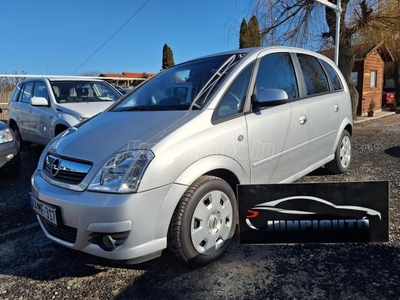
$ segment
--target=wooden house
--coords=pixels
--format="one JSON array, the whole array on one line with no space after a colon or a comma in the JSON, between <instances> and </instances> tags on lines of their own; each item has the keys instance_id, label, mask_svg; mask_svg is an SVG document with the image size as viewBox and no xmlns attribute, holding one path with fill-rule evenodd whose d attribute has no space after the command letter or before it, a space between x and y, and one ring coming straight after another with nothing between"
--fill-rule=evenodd
<instances>
[{"instance_id":1,"label":"wooden house","mask_svg":"<svg viewBox=\"0 0 400 300\"><path fill-rule=\"evenodd\" d=\"M154 73L147 73L122 72L122 74L118 73L102 73L98 76L101 77L109 77L105 80L114 85L122 87L133 87L137 85L143 81L145 79L151 77L155 75Z\"/></svg>"},{"instance_id":2,"label":"wooden house","mask_svg":"<svg viewBox=\"0 0 400 300\"><path fill-rule=\"evenodd\" d=\"M382 93L384 81L384 67L386 62L393 61L393 57L386 45L382 42L374 46L355 46L353 49L355 53L355 62L352 73L352 78L357 88L359 99L357 111L357 115L366 115L370 104L373 100L375 103L375 110L381 110L382 106Z\"/></svg>"},{"instance_id":3,"label":"wooden house","mask_svg":"<svg viewBox=\"0 0 400 300\"><path fill-rule=\"evenodd\" d=\"M363 45L352 46L355 54L355 62L351 76L359 94L359 98L357 110L357 115L367 115L368 109L371 102L375 101L375 110L381 110L382 106L382 92L384 81L384 67L386 62L393 61L393 57L386 45L382 42L373 46ZM320 53L333 59L333 50L327 50L325 51L321 51Z\"/></svg>"}]
</instances>

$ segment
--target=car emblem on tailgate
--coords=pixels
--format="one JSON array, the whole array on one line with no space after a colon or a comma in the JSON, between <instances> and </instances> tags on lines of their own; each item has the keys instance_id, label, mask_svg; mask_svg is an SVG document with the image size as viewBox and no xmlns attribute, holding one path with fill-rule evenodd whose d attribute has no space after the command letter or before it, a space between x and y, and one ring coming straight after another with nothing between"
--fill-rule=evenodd
<instances>
[{"instance_id":1,"label":"car emblem on tailgate","mask_svg":"<svg viewBox=\"0 0 400 300\"><path fill-rule=\"evenodd\" d=\"M55 177L59 174L61 167L61 160L59 159L55 159L52 164L51 167L51 174L54 178Z\"/></svg>"}]
</instances>

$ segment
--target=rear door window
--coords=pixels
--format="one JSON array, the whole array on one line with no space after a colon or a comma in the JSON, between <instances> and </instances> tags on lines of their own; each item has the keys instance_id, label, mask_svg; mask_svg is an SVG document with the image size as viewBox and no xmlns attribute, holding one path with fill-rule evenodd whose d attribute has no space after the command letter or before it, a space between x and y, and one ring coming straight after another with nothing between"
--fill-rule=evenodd
<instances>
[{"instance_id":1,"label":"rear door window","mask_svg":"<svg viewBox=\"0 0 400 300\"><path fill-rule=\"evenodd\" d=\"M307 96L323 93L330 91L328 80L322 67L319 62L316 58L309 55L303 54L298 54L299 62L302 70L306 88Z\"/></svg>"},{"instance_id":2,"label":"rear door window","mask_svg":"<svg viewBox=\"0 0 400 300\"><path fill-rule=\"evenodd\" d=\"M30 104L31 103L32 91L34 83L35 82L27 82L24 87L20 97L20 101L24 103Z\"/></svg>"}]
</instances>

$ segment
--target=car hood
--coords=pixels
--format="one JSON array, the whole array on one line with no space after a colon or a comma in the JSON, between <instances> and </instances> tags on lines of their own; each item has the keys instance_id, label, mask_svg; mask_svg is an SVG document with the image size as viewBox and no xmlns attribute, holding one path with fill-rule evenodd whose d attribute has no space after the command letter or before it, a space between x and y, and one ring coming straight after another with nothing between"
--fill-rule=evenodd
<instances>
[{"instance_id":1,"label":"car hood","mask_svg":"<svg viewBox=\"0 0 400 300\"><path fill-rule=\"evenodd\" d=\"M191 111L143 112L107 112L102 113L90 120L68 130L51 142L49 146L49 152L66 157L76 158L89 161L102 163L107 160L117 152L132 149L149 149L170 133L187 122L196 112Z\"/></svg>"},{"instance_id":2,"label":"car hood","mask_svg":"<svg viewBox=\"0 0 400 300\"><path fill-rule=\"evenodd\" d=\"M102 101L100 102L89 102L69 103L57 104L56 109L57 111L61 111L68 114L80 116L79 117L89 118L103 111L113 104L115 102L113 101Z\"/></svg>"}]
</instances>

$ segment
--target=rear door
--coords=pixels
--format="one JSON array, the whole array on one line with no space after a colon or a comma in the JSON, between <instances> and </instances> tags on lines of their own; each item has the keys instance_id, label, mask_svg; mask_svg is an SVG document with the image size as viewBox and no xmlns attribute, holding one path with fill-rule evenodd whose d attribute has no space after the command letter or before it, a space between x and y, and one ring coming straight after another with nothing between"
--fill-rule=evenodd
<instances>
[{"instance_id":1,"label":"rear door","mask_svg":"<svg viewBox=\"0 0 400 300\"><path fill-rule=\"evenodd\" d=\"M31 103L31 99L33 90L34 82L30 81L26 82L19 96L19 103L18 116L19 122L18 126L23 140L31 142L35 142L34 137L33 139L34 133L33 135L34 129L34 118L30 111Z\"/></svg>"},{"instance_id":2,"label":"rear door","mask_svg":"<svg viewBox=\"0 0 400 300\"><path fill-rule=\"evenodd\" d=\"M33 97L40 97L45 98L48 102L48 106L35 106L31 105L30 110L31 116L33 120L32 133L34 136L33 138L40 144L47 144L55 134L51 132L51 124L53 117L53 109L50 104L49 93L45 83L41 81L37 81L34 86L33 93Z\"/></svg>"},{"instance_id":3,"label":"rear door","mask_svg":"<svg viewBox=\"0 0 400 300\"><path fill-rule=\"evenodd\" d=\"M336 92L332 92L334 84L330 81L324 68L320 61L315 57L305 54L298 54L299 64L301 68L304 80L304 84L306 96L310 98L309 106L310 126L310 165L319 164L328 158L332 152L338 132L340 120L340 103L341 93ZM341 89L340 81L338 86L335 80L335 87Z\"/></svg>"},{"instance_id":4,"label":"rear door","mask_svg":"<svg viewBox=\"0 0 400 300\"><path fill-rule=\"evenodd\" d=\"M296 76L291 54L286 52L268 53L260 53L258 67L254 87L253 98L264 89L280 89L285 91L289 97L288 103L282 105L254 110L246 116L248 130L251 176L251 183L257 183L287 182L294 180L308 165L310 132L308 119L309 115L308 100L299 98L299 84Z\"/></svg>"}]
</instances>

